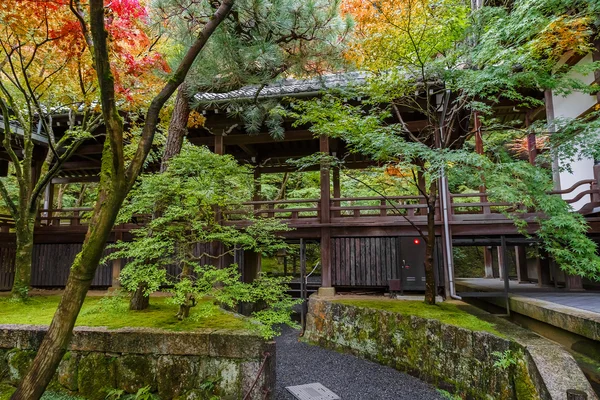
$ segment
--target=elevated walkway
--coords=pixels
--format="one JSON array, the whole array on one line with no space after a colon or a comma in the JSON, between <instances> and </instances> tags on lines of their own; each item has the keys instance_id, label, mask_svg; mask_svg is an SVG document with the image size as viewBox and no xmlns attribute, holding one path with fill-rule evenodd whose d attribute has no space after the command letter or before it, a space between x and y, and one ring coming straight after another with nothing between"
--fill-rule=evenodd
<instances>
[{"instance_id":1,"label":"elevated walkway","mask_svg":"<svg viewBox=\"0 0 600 400\"><path fill-rule=\"evenodd\" d=\"M552 287L540 287L535 284L520 284L514 281L510 281L509 292L509 304L511 312L515 312L596 341L600 341L600 292L587 291L583 292L570 292L564 289L556 289ZM457 291L474 292L501 292L504 288L504 283L497 279L474 278L476 279L456 279L456 285ZM505 307L505 300L501 298L486 297L485 300L501 307Z\"/></svg>"}]
</instances>

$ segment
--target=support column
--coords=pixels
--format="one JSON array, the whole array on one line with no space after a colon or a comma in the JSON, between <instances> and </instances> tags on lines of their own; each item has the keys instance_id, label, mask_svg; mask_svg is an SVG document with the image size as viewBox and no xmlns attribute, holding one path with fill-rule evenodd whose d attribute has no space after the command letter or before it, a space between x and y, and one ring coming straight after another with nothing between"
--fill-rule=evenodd
<instances>
[{"instance_id":1,"label":"support column","mask_svg":"<svg viewBox=\"0 0 600 400\"><path fill-rule=\"evenodd\" d=\"M551 134L555 132L554 119L555 119L552 90L547 88L544 93L545 97L545 103L547 119L548 131ZM559 165L557 156L553 156L552 165L553 178L554 186L554 190L560 190L561 188Z\"/></svg>"},{"instance_id":2,"label":"support column","mask_svg":"<svg viewBox=\"0 0 600 400\"><path fill-rule=\"evenodd\" d=\"M261 172L260 167L256 166L254 169L253 174L253 180L254 178L253 187L253 191L252 200L255 201L260 201L261 199ZM262 207L258 204L254 204L255 217L257 212Z\"/></svg>"},{"instance_id":3,"label":"support column","mask_svg":"<svg viewBox=\"0 0 600 400\"><path fill-rule=\"evenodd\" d=\"M499 276L500 280L504 280L505 276L504 275L505 272L503 267L506 260L505 259L505 250L503 246L499 246L498 248L497 246L497 252L498 264Z\"/></svg>"},{"instance_id":4,"label":"support column","mask_svg":"<svg viewBox=\"0 0 600 400\"><path fill-rule=\"evenodd\" d=\"M550 261L547 253L540 251L540 255L537 259L537 272L538 286L541 287L544 285L548 285L551 283L550 276Z\"/></svg>"},{"instance_id":5,"label":"support column","mask_svg":"<svg viewBox=\"0 0 600 400\"><path fill-rule=\"evenodd\" d=\"M48 183L45 190L43 207L48 210L53 208L54 198L54 184L52 183ZM44 216L48 219L47 220L46 224L51 226L52 222L52 213L51 211L47 211Z\"/></svg>"},{"instance_id":6,"label":"support column","mask_svg":"<svg viewBox=\"0 0 600 400\"><path fill-rule=\"evenodd\" d=\"M325 294L330 295L335 293L332 287L331 266L331 235L329 226L321 226L321 255L322 283L321 288L326 290L319 290L319 294ZM322 225L328 225L330 222L330 167L328 162L322 162L320 170L320 221ZM320 152L329 155L329 138L323 134L320 138Z\"/></svg>"},{"instance_id":7,"label":"support column","mask_svg":"<svg viewBox=\"0 0 600 400\"><path fill-rule=\"evenodd\" d=\"M340 174L340 170L339 167L335 167L332 172L333 172L333 197L336 198L340 198L341 196ZM336 217L340 217L341 215L339 210L333 212L333 216ZM340 203L341 202L337 201L333 203L334 207L340 207Z\"/></svg>"},{"instance_id":8,"label":"support column","mask_svg":"<svg viewBox=\"0 0 600 400\"><path fill-rule=\"evenodd\" d=\"M112 273L111 286L111 290L115 290L120 288L121 286L119 278L121 270L123 266L123 259L116 259L112 261ZM115 231L115 242L122 240L123 233L120 231Z\"/></svg>"},{"instance_id":9,"label":"support column","mask_svg":"<svg viewBox=\"0 0 600 400\"><path fill-rule=\"evenodd\" d=\"M518 283L529 283L528 271L526 253L526 248L523 246L515 246L516 266L518 281Z\"/></svg>"},{"instance_id":10,"label":"support column","mask_svg":"<svg viewBox=\"0 0 600 400\"><path fill-rule=\"evenodd\" d=\"M475 112L474 115L475 143L475 149L477 154L484 155L484 146L482 134L482 126L478 112ZM482 183L479 187L479 191L482 195L480 197L480 203L487 203L487 199L485 182L485 178L482 173L481 176ZM489 206L483 206L482 210L484 214L490 214L491 211Z\"/></svg>"},{"instance_id":11,"label":"support column","mask_svg":"<svg viewBox=\"0 0 600 400\"><path fill-rule=\"evenodd\" d=\"M215 146L214 153L219 155L223 155L225 152L225 147L222 135L216 135L214 136L215 140Z\"/></svg>"},{"instance_id":12,"label":"support column","mask_svg":"<svg viewBox=\"0 0 600 400\"><path fill-rule=\"evenodd\" d=\"M484 246L484 259L485 275L484 277L489 279L494 278L493 265L493 260L492 247L490 246Z\"/></svg>"},{"instance_id":13,"label":"support column","mask_svg":"<svg viewBox=\"0 0 600 400\"><path fill-rule=\"evenodd\" d=\"M566 286L569 291L584 291L583 284L581 276L568 274L565 274Z\"/></svg>"},{"instance_id":14,"label":"support column","mask_svg":"<svg viewBox=\"0 0 600 400\"><path fill-rule=\"evenodd\" d=\"M527 142L528 160L531 165L535 165L535 160L537 156L537 147L536 136L534 132L528 132L527 138ZM527 111L525 123L528 131L531 124L530 117L530 112Z\"/></svg>"}]
</instances>

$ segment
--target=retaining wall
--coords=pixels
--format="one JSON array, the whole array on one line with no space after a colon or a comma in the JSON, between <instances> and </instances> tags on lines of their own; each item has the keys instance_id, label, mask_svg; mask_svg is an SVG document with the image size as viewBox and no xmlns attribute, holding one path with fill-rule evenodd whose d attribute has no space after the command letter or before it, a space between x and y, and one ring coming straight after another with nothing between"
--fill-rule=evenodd
<instances>
[{"instance_id":1,"label":"retaining wall","mask_svg":"<svg viewBox=\"0 0 600 400\"><path fill-rule=\"evenodd\" d=\"M519 338L515 340L483 332L477 332L433 320L374 309L351 306L334 302L330 299L311 296L309 303L309 310L304 338L309 342L328 348L346 352L410 373L439 387L472 399L566 399L566 389L575 389L587 392L589 400L598 399L572 357L559 346L509 323ZM498 358L495 352L508 355L515 362L505 369L494 365Z\"/></svg>"},{"instance_id":2,"label":"retaining wall","mask_svg":"<svg viewBox=\"0 0 600 400\"><path fill-rule=\"evenodd\" d=\"M226 399L241 399L248 393L260 370L268 352L264 367L250 398L255 399L271 399L275 386L275 342L267 342L260 336L242 331L208 330L189 332L174 332L151 329L126 329L110 330L103 328L92 328L80 327L75 329L69 347L49 388L55 391L64 391L93 400L103 400L110 389L121 389L128 393L136 393L141 387L148 387L161 399L201 399L215 397ZM0 373L6 389L6 383L16 385L28 368L47 330L46 326L0 325Z\"/></svg>"}]
</instances>

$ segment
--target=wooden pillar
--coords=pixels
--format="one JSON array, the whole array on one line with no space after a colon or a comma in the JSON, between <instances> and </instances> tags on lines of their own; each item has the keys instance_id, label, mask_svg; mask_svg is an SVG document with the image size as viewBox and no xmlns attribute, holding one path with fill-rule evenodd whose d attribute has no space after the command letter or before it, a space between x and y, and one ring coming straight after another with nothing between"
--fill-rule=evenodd
<instances>
[{"instance_id":1,"label":"wooden pillar","mask_svg":"<svg viewBox=\"0 0 600 400\"><path fill-rule=\"evenodd\" d=\"M330 167L327 161L321 163L320 174L320 221L322 225L330 224ZM330 258L331 242L330 226L321 226L321 257L322 279L322 287L328 288L332 286L331 275L331 256ZM320 152L329 155L329 138L323 134L320 138Z\"/></svg>"},{"instance_id":2,"label":"wooden pillar","mask_svg":"<svg viewBox=\"0 0 600 400\"><path fill-rule=\"evenodd\" d=\"M249 283L253 282L258 276L261 269L261 254L250 250L245 250L247 251L243 251L243 260L244 258L243 267L243 278L244 282Z\"/></svg>"},{"instance_id":3,"label":"wooden pillar","mask_svg":"<svg viewBox=\"0 0 600 400\"><path fill-rule=\"evenodd\" d=\"M222 135L216 135L214 136L215 142L215 146L214 153L219 155L223 155L225 152L225 147Z\"/></svg>"},{"instance_id":4,"label":"wooden pillar","mask_svg":"<svg viewBox=\"0 0 600 400\"><path fill-rule=\"evenodd\" d=\"M527 138L527 142L528 160L531 165L535 165L535 160L537 156L537 149L536 136L534 132L528 132ZM525 124L528 131L531 124L531 113L530 111L526 113Z\"/></svg>"},{"instance_id":5,"label":"wooden pillar","mask_svg":"<svg viewBox=\"0 0 600 400\"><path fill-rule=\"evenodd\" d=\"M484 246L484 259L485 275L484 277L489 279L494 278L493 266L493 262L492 247L490 246Z\"/></svg>"},{"instance_id":6,"label":"wooden pillar","mask_svg":"<svg viewBox=\"0 0 600 400\"><path fill-rule=\"evenodd\" d=\"M479 114L480 113L476 112L474 114L475 144L475 149L477 154L484 155L484 146L482 134L482 126ZM480 197L480 203L487 203L487 199L485 181L484 182L485 177L481 174L482 183L479 187L479 192L483 194ZM491 211L489 206L483 206L481 211L485 214L489 214Z\"/></svg>"},{"instance_id":7,"label":"wooden pillar","mask_svg":"<svg viewBox=\"0 0 600 400\"><path fill-rule=\"evenodd\" d=\"M335 167L332 172L333 172L333 197L336 198L340 198L341 196L340 174L340 170L339 167ZM338 210L333 212L333 216L336 217L340 217L340 211ZM341 202L337 201L333 203L334 207L340 207Z\"/></svg>"},{"instance_id":8,"label":"wooden pillar","mask_svg":"<svg viewBox=\"0 0 600 400\"><path fill-rule=\"evenodd\" d=\"M518 283L529 283L528 271L526 253L526 248L523 246L515 246L516 264L517 275L518 279Z\"/></svg>"},{"instance_id":9,"label":"wooden pillar","mask_svg":"<svg viewBox=\"0 0 600 400\"><path fill-rule=\"evenodd\" d=\"M555 115L554 111L552 89L546 89L544 93L545 99L545 103L546 113L547 119L548 131L551 134L555 132L555 128L554 123ZM561 188L560 175L559 164L557 156L553 156L552 164L553 182L553 186L554 190L560 190Z\"/></svg>"},{"instance_id":10,"label":"wooden pillar","mask_svg":"<svg viewBox=\"0 0 600 400\"><path fill-rule=\"evenodd\" d=\"M54 184L52 183L48 183L45 190L43 208L49 210L53 208L54 198ZM51 211L47 211L44 216L47 218L46 222L46 226L52 224L52 213Z\"/></svg>"},{"instance_id":11,"label":"wooden pillar","mask_svg":"<svg viewBox=\"0 0 600 400\"><path fill-rule=\"evenodd\" d=\"M119 278L121 270L123 266L123 259L116 259L112 261L112 270L111 289L117 289L121 287ZM123 233L120 231L115 231L115 242L122 240Z\"/></svg>"},{"instance_id":12,"label":"wooden pillar","mask_svg":"<svg viewBox=\"0 0 600 400\"><path fill-rule=\"evenodd\" d=\"M582 291L584 290L581 276L568 274L565 273L566 286L569 291Z\"/></svg>"},{"instance_id":13,"label":"wooden pillar","mask_svg":"<svg viewBox=\"0 0 600 400\"><path fill-rule=\"evenodd\" d=\"M499 276L500 280L504 280L505 276L504 277L504 272L505 272L503 267L506 260L505 259L505 249L501 246L500 245L497 249L498 266Z\"/></svg>"},{"instance_id":14,"label":"wooden pillar","mask_svg":"<svg viewBox=\"0 0 600 400\"><path fill-rule=\"evenodd\" d=\"M538 286L541 287L544 285L548 285L551 283L550 276L550 261L547 253L540 251L540 255L537 259L537 272Z\"/></svg>"}]
</instances>

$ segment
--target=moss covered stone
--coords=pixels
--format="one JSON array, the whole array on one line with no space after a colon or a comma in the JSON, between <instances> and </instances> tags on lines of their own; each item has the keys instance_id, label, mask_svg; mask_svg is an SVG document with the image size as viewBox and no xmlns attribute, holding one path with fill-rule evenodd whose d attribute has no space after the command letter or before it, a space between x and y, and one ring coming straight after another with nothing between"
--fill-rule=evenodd
<instances>
[{"instance_id":1,"label":"moss covered stone","mask_svg":"<svg viewBox=\"0 0 600 400\"><path fill-rule=\"evenodd\" d=\"M513 352L519 367L503 369L494 365L497 358L492 353L516 349L516 343L491 333L492 329L485 331L476 330L481 327L490 328L481 321L461 324L454 316L449 324L433 318L424 318L414 312L406 314L396 312L396 308L404 309L405 305L395 306L382 301L383 306L373 309L365 308L366 300L357 307L347 302L332 302L311 297L309 308L309 315L305 339L310 342L357 355L411 374L470 399L522 399L527 400L540 398L529 376L524 352ZM426 315L435 317L438 312L426 308ZM468 329L469 325L477 329Z\"/></svg>"},{"instance_id":2,"label":"moss covered stone","mask_svg":"<svg viewBox=\"0 0 600 400\"><path fill-rule=\"evenodd\" d=\"M13 349L6 354L6 358L8 370L8 378L9 382L13 384L17 384L22 378L25 374L29 368L35 356L35 351L27 350L22 350L17 348Z\"/></svg>"},{"instance_id":3,"label":"moss covered stone","mask_svg":"<svg viewBox=\"0 0 600 400\"><path fill-rule=\"evenodd\" d=\"M71 391L77 391L78 389L77 381L78 377L78 369L79 355L68 352L64 356L59 366L57 372L57 380L60 385Z\"/></svg>"},{"instance_id":4,"label":"moss covered stone","mask_svg":"<svg viewBox=\"0 0 600 400\"><path fill-rule=\"evenodd\" d=\"M159 396L164 399L178 398L196 386L199 380L199 371L204 368L204 361L199 357L162 356L158 358L156 366L157 370L157 387Z\"/></svg>"},{"instance_id":5,"label":"moss covered stone","mask_svg":"<svg viewBox=\"0 0 600 400\"><path fill-rule=\"evenodd\" d=\"M122 355L115 360L116 369L117 387L124 390L128 393L135 393L143 387L149 387L153 393L157 390L156 367L156 360L152 357L137 355Z\"/></svg>"},{"instance_id":6,"label":"moss covered stone","mask_svg":"<svg viewBox=\"0 0 600 400\"><path fill-rule=\"evenodd\" d=\"M116 387L116 383L115 358L107 356L101 353L89 353L82 356L78 365L77 384L79 394L91 400L103 400L108 390Z\"/></svg>"}]
</instances>

